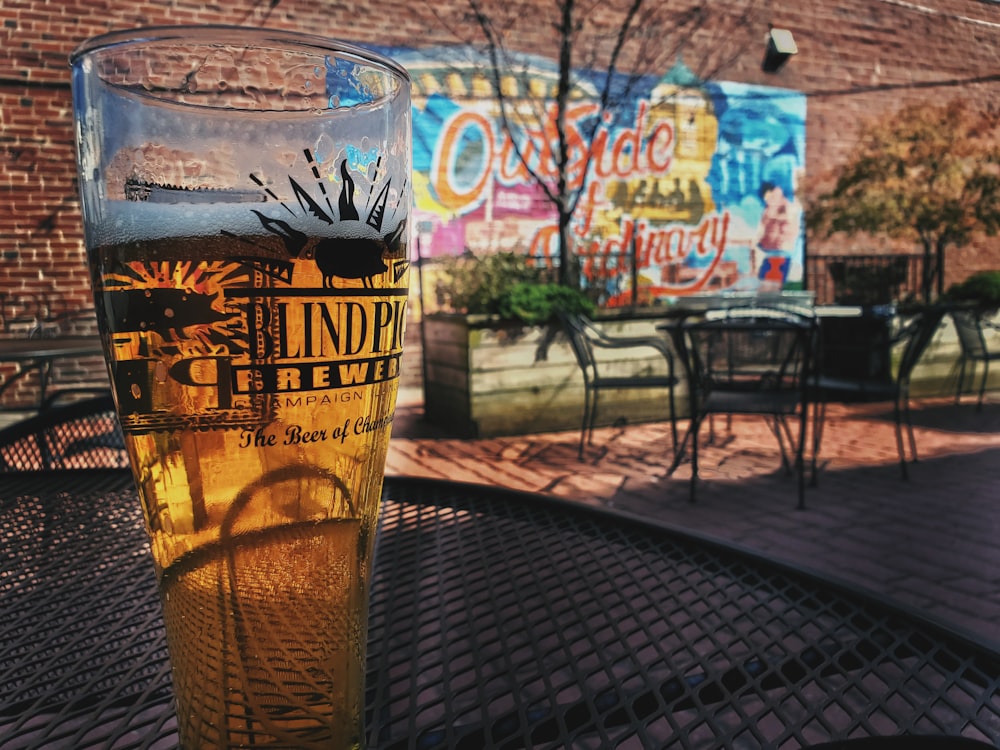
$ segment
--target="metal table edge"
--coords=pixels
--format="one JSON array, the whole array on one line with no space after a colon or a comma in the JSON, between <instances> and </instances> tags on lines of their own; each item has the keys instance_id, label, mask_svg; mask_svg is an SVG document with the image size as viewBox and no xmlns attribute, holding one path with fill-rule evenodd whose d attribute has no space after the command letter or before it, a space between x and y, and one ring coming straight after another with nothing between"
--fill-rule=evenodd
<instances>
[{"instance_id":1,"label":"metal table edge","mask_svg":"<svg viewBox=\"0 0 1000 750\"><path fill-rule=\"evenodd\" d=\"M448 491L473 495L486 492L513 502L536 505L540 502L563 513L613 520L617 523L701 546L764 568L798 582L814 582L833 592L851 599L877 611L893 613L924 628L930 633L943 636L969 647L994 663L996 672L1000 676L1000 639L990 639L910 605L897 601L855 582L765 553L745 545L687 527L667 523L657 519L616 508L592 505L541 492L521 490L494 485L437 478L388 474L385 478L382 497L397 495L406 500L406 486L419 486L444 488ZM122 479L131 478L130 469L96 468L84 469L13 472L0 475L0 480L22 477L31 481L43 478L95 477L104 474ZM65 489L71 492L72 484L67 480Z\"/></svg>"},{"instance_id":2,"label":"metal table edge","mask_svg":"<svg viewBox=\"0 0 1000 750\"><path fill-rule=\"evenodd\" d=\"M897 614L934 633L960 642L996 662L996 671L1000 676L1000 639L990 639L910 605L897 601L855 582L754 549L749 546L690 528L664 522L657 519L616 508L592 505L545 493L507 488L502 486L435 478L386 475L386 486L403 484L452 487L457 492L477 493L485 491L522 503L537 503L541 500L547 505L566 513L609 519L679 540L697 544L729 556L733 556L783 575L798 582L815 582L827 589L877 610Z\"/></svg>"}]
</instances>

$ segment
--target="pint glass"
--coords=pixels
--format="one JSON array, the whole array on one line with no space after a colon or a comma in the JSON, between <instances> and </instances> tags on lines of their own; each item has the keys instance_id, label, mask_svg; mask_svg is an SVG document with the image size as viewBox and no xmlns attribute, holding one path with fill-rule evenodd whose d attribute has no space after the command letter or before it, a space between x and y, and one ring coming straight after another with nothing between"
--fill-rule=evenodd
<instances>
[{"instance_id":1,"label":"pint glass","mask_svg":"<svg viewBox=\"0 0 1000 750\"><path fill-rule=\"evenodd\" d=\"M411 200L411 120L408 76L397 64L357 47L297 34L242 27L147 28L104 35L83 44L71 58L80 190L90 271L113 391L148 529L161 594L183 747L353 748L362 746L367 590L384 466L399 377L408 288L408 216Z\"/></svg>"}]
</instances>

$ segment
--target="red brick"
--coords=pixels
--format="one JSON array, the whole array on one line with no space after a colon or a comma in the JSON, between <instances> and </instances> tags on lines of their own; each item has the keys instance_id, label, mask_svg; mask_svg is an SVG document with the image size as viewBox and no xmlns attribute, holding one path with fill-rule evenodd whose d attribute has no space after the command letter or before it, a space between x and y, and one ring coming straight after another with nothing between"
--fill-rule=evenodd
<instances>
[{"instance_id":1,"label":"red brick","mask_svg":"<svg viewBox=\"0 0 1000 750\"><path fill-rule=\"evenodd\" d=\"M5 208L0 219L0 251L18 250L17 258L0 264L0 288L32 280L73 300L89 296L75 179L67 55L84 38L116 28L177 22L179 9L186 20L204 23L240 22L243 8L252 9L245 22L338 36L353 34L358 41L394 45L442 45L462 42L448 28L475 36L474 24L468 24L468 0L445 0L431 5L385 0L379 14L394 23L357 23L371 16L369 3L358 0L324 3L307 0L285 0L269 14L263 6L153 0L136 4L122 0L71 0L55 4L42 0L5 0L0 7L0 200ZM924 0L912 7L890 6L878 0L779 0L753 12L748 23L734 25L735 13L753 2L736 0L705 5L704 23L685 45L684 60L702 75L798 90L808 93L806 195L813 195L826 184L853 144L858 127L865 118L890 115L903 104L918 101L937 102L961 95L978 102L1000 102L1000 81L970 82L996 74L996 51L1000 45L1000 15L994 6L974 0ZM1000 239L979 237L969 247L949 252L948 283L981 268L1000 267ZM792 28L801 51L776 75L759 70L767 24ZM522 50L554 57L552 25L525 16L516 40ZM672 26L664 25L661 32L650 22L648 35L671 54L677 39ZM614 22L604 5L596 4L594 20L599 33L612 34ZM844 238L809 241L811 253L843 249ZM718 59L720 53L737 52L733 60L711 71L699 66L701 59ZM659 3L649 12L666 17L686 9L682 4ZM628 50L624 64L646 65ZM661 72L667 65L658 63L651 72Z\"/></svg>"}]
</instances>

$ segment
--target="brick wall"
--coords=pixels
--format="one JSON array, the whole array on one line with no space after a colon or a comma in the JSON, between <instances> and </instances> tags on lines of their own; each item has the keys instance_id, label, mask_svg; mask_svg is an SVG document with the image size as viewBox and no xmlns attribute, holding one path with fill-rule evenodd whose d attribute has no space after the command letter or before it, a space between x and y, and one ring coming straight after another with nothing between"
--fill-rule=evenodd
<instances>
[{"instance_id":1,"label":"brick wall","mask_svg":"<svg viewBox=\"0 0 1000 750\"><path fill-rule=\"evenodd\" d=\"M418 3L382 0L376 5L358 0L330 3L301 0L238 0L234 2L86 0L3 0L0 17L0 288L32 290L50 295L57 312L87 304L89 293L76 196L67 56L76 43L89 36L115 28L168 23L240 23L308 31L380 44L410 46L454 43L472 36L465 0ZM663 2L675 18L696 19L697 32L685 37L684 60L699 73L709 72L718 79L766 84L799 90L808 94L806 196L820 189L851 146L862 118L890 114L905 101L943 101L959 95L983 104L1000 103L1000 5L982 0L725 0ZM980 238L969 248L949 255L949 282L979 268L1000 268L1000 239ZM776 74L762 73L763 39L769 24L793 30L800 53ZM547 53L556 37L549 26L519 11L510 21L522 25L519 41L525 50ZM810 252L844 251L859 242L836 238L810 241ZM668 26L649 29L648 40L668 40ZM880 243L863 243L866 250Z\"/></svg>"}]
</instances>

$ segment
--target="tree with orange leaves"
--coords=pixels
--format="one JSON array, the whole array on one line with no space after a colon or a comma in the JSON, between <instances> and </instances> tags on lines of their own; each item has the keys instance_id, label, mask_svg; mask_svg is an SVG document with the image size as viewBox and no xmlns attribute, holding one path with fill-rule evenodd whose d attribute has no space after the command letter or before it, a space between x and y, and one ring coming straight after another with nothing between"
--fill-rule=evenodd
<instances>
[{"instance_id":1,"label":"tree with orange leaves","mask_svg":"<svg viewBox=\"0 0 1000 750\"><path fill-rule=\"evenodd\" d=\"M941 105L911 104L890 117L883 117L864 126L855 150L841 169L833 190L820 196L809 209L807 226L828 236L836 232L880 234L919 242L924 254L923 295L925 302L943 291L945 249L965 245L977 231L994 236L1000 229L1000 141L997 137L1000 111L975 111L962 99Z\"/></svg>"}]
</instances>

